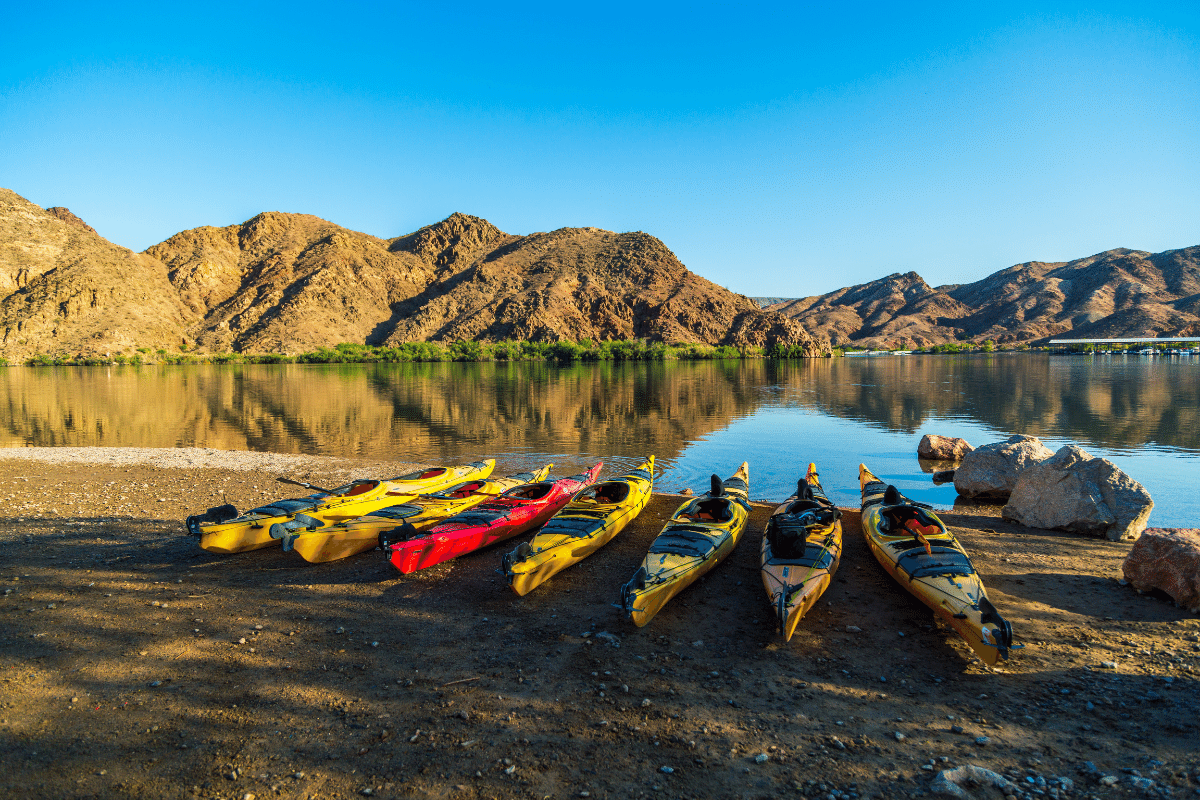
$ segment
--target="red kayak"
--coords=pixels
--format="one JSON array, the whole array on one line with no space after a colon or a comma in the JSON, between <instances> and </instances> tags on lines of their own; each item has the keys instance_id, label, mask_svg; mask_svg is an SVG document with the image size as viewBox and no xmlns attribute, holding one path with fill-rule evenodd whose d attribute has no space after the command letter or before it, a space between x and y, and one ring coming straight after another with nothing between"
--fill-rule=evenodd
<instances>
[{"instance_id":1,"label":"red kayak","mask_svg":"<svg viewBox=\"0 0 1200 800\"><path fill-rule=\"evenodd\" d=\"M497 495L494 499L476 506L424 531L417 531L409 524L380 533L380 544L388 561L403 573L410 573L474 551L492 544L533 530L543 525L569 502L575 494L594 483L603 465L602 461L585 473L555 480L523 484Z\"/></svg>"}]
</instances>

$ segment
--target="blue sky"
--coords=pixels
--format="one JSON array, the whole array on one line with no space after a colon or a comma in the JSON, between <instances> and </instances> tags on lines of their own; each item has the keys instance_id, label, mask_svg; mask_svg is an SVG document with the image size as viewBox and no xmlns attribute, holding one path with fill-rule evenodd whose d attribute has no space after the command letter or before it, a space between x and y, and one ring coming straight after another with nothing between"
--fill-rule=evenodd
<instances>
[{"instance_id":1,"label":"blue sky","mask_svg":"<svg viewBox=\"0 0 1200 800\"><path fill-rule=\"evenodd\" d=\"M311 213L380 237L400 235L459 211L481 216L516 235L574 225L645 231L661 238L695 272L745 295L803 296L914 269L932 284L967 282L1025 260L1066 260L1121 246L1157 251L1200 244L1200 4L1190 3L882 5L642 4L407 5L205 4L196 8L66 3L9 5L0 29L0 184L43 206L66 205L114 242L140 250L188 227L238 223L265 209Z\"/></svg>"}]
</instances>

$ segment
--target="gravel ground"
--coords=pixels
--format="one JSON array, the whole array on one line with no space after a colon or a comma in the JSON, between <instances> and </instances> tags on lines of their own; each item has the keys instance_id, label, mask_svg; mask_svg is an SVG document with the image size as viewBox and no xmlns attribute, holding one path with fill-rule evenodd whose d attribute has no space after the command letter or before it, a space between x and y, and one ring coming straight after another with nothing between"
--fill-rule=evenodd
<instances>
[{"instance_id":1,"label":"gravel ground","mask_svg":"<svg viewBox=\"0 0 1200 800\"><path fill-rule=\"evenodd\" d=\"M628 798L884 798L928 795L940 771L974 764L1010 779L1004 790L972 788L972 797L1200 797L1197 670L1200 666L1200 620L1160 597L1138 594L1118 583L1127 545L1008 525L989 507L942 515L971 552L996 604L1026 647L1000 669L989 670L876 566L859 534L857 511L846 512L846 551L835 583L788 645L774 633L757 569L759 531L771 508L757 505L747 537L731 558L638 630L611 605L680 497L659 494L636 523L605 549L521 599L495 573L508 543L408 577L396 573L375 553L317 566L273 549L223 557L202 552L180 521L225 499L244 509L290 492L273 480L279 474L314 482L402 472L412 466L222 451L26 448L7 452L0 480L0 620L0 797L240 798Z\"/></svg>"}]
</instances>

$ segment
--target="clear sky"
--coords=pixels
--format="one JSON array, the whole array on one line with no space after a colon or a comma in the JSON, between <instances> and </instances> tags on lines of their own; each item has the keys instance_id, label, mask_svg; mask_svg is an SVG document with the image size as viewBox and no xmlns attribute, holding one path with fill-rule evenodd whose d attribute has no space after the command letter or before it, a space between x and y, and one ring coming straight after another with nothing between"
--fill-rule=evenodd
<instances>
[{"instance_id":1,"label":"clear sky","mask_svg":"<svg viewBox=\"0 0 1200 800\"><path fill-rule=\"evenodd\" d=\"M43 206L66 205L109 239L138 251L188 227L235 224L265 210L305 212L381 237L404 234L458 211L485 217L508 233L523 234L573 225L645 231L661 238L695 272L745 295L803 296L914 269L932 284L967 282L1025 260L1067 260L1119 246L1157 251L1200 244L1200 2L1177 3L801 4L260 4L6 4L0 24L0 184Z\"/></svg>"}]
</instances>

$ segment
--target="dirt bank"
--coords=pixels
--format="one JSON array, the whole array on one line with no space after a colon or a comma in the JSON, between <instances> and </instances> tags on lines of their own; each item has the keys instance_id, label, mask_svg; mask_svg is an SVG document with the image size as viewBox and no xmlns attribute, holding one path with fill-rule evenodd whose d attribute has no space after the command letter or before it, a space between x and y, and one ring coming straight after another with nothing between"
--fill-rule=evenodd
<instances>
[{"instance_id":1,"label":"dirt bank","mask_svg":"<svg viewBox=\"0 0 1200 800\"><path fill-rule=\"evenodd\" d=\"M363 472L359 464L330 459L251 463L256 454L188 460L69 458L65 449L46 459L5 460L0 471L0 621L0 795L7 797L270 798L395 797L399 798L854 797L920 796L938 769L970 762L1024 780L1048 796L1142 796L1129 769L1180 797L1195 793L1200 620L1165 601L1117 585L1126 545L1010 526L986 509L943 515L974 556L993 600L1027 648L996 672L985 669L872 561L849 511L843 568L818 608L786 646L775 635L757 571L759 531L770 507L758 505L749 535L730 559L639 630L610 605L679 498L661 495L611 546L521 599L495 573L505 545L402 578L375 553L320 566L274 550L220 557L201 552L183 530L181 518L226 498L243 509L280 495L276 469L320 483Z\"/></svg>"}]
</instances>

